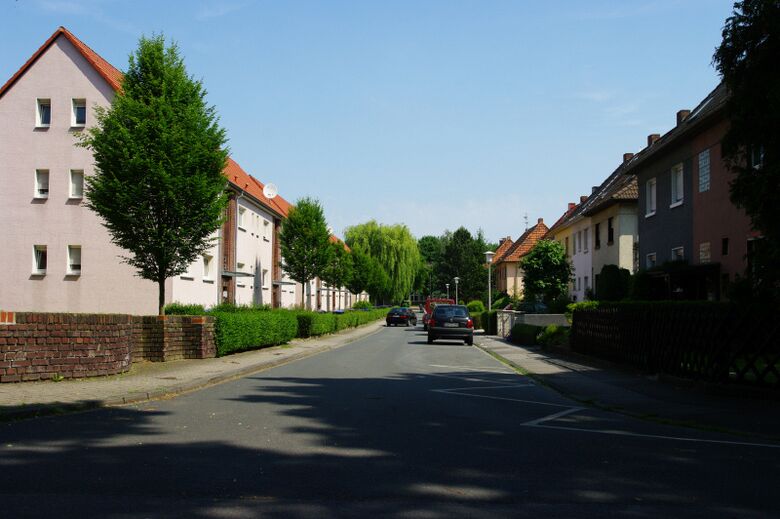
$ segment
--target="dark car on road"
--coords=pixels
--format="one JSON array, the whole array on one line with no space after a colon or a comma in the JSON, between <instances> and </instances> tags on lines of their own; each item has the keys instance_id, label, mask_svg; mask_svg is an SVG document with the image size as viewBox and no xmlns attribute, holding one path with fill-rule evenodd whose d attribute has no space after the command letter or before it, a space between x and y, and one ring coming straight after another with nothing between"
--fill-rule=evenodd
<instances>
[{"instance_id":1,"label":"dark car on road","mask_svg":"<svg viewBox=\"0 0 780 519\"><path fill-rule=\"evenodd\" d=\"M387 326L396 325L400 324L406 326L413 325L411 326L416 326L417 322L417 318L414 311L405 307L391 309L386 316L386 322Z\"/></svg>"},{"instance_id":2,"label":"dark car on road","mask_svg":"<svg viewBox=\"0 0 780 519\"><path fill-rule=\"evenodd\" d=\"M470 317L467 307L462 305L448 305L440 304L435 307L428 322L428 334L427 341L430 345L434 340L441 339L447 339L462 340L469 345L473 345L473 321Z\"/></svg>"}]
</instances>

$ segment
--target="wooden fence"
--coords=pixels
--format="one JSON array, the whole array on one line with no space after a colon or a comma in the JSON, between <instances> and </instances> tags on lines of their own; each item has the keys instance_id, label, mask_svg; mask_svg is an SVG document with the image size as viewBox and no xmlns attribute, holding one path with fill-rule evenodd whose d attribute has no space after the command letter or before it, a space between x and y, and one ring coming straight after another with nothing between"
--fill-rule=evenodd
<instances>
[{"instance_id":1,"label":"wooden fence","mask_svg":"<svg viewBox=\"0 0 780 519\"><path fill-rule=\"evenodd\" d=\"M780 319L771 312L740 309L729 305L667 304L648 304L611 305L593 309L574 311L570 340L573 351L632 365L650 373L660 373L717 383L736 383L767 387L780 388Z\"/></svg>"}]
</instances>

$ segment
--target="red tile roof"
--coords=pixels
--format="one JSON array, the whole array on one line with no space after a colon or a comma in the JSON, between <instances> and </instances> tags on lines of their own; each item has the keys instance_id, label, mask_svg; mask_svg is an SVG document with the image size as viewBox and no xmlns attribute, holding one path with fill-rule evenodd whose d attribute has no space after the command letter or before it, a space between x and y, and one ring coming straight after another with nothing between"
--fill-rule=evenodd
<instances>
[{"instance_id":1,"label":"red tile roof","mask_svg":"<svg viewBox=\"0 0 780 519\"><path fill-rule=\"evenodd\" d=\"M340 239L334 235L331 235L329 239L330 239L330 242L335 243L339 243L343 244L344 249L348 252L351 252L351 248L345 243Z\"/></svg>"},{"instance_id":2,"label":"red tile roof","mask_svg":"<svg viewBox=\"0 0 780 519\"><path fill-rule=\"evenodd\" d=\"M508 237L502 241L499 245L495 252L495 255L492 263L497 264L503 258L506 253L512 246L514 242L512 241L511 237Z\"/></svg>"},{"instance_id":3,"label":"red tile roof","mask_svg":"<svg viewBox=\"0 0 780 519\"><path fill-rule=\"evenodd\" d=\"M65 28L60 26L46 41L0 89L0 97L20 78L55 41L60 36L64 36L71 43L114 90L119 90L123 76L122 72L117 69L109 63Z\"/></svg>"},{"instance_id":4,"label":"red tile roof","mask_svg":"<svg viewBox=\"0 0 780 519\"><path fill-rule=\"evenodd\" d=\"M517 262L530 251L536 244L536 243L546 235L549 229L543 221L539 221L536 225L525 231L504 255L499 262Z\"/></svg>"}]
</instances>

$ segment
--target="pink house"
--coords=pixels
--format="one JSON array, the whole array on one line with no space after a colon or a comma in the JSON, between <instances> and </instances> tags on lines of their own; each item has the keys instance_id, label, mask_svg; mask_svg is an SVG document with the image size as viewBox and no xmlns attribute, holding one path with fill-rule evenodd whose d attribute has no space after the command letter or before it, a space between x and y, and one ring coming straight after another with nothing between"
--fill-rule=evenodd
<instances>
[{"instance_id":1,"label":"pink house","mask_svg":"<svg viewBox=\"0 0 780 519\"><path fill-rule=\"evenodd\" d=\"M157 285L136 276L133 269L121 261L123 251L111 243L110 237L97 215L84 205L84 178L93 173L94 165L90 150L76 146L80 134L94 123L93 107L109 105L120 85L123 74L61 26L0 89L0 159L3 163L0 217L4 223L0 259L4 274L0 278L0 309L20 311L151 314L157 313ZM280 222L287 214L291 205L280 196L270 200L262 194L263 184L243 171L231 158L224 172L230 183L230 204L227 217L230 224L214 234L217 239L209 252L193 263L185 274L166 280L166 302L200 303L208 307L223 301L291 306L300 301L300 287L286 277L279 267L281 259L277 238Z\"/></svg>"}]
</instances>

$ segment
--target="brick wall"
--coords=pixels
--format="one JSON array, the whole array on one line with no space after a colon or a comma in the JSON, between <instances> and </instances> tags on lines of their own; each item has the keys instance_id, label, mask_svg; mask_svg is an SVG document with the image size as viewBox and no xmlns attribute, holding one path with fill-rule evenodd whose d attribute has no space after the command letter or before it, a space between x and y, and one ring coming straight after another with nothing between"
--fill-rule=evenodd
<instances>
[{"instance_id":1,"label":"brick wall","mask_svg":"<svg viewBox=\"0 0 780 519\"><path fill-rule=\"evenodd\" d=\"M215 357L216 351L214 332L214 318L203 316L144 316L135 318L136 322L134 333L133 361L166 361L184 359L198 359Z\"/></svg>"},{"instance_id":2,"label":"brick wall","mask_svg":"<svg viewBox=\"0 0 780 519\"><path fill-rule=\"evenodd\" d=\"M128 371L133 362L145 360L158 361L215 357L214 317L186 316L145 317L113 314L61 314L0 311L0 382L11 382L44 380L56 377L77 378L116 374Z\"/></svg>"},{"instance_id":3,"label":"brick wall","mask_svg":"<svg viewBox=\"0 0 780 519\"><path fill-rule=\"evenodd\" d=\"M129 370L131 362L131 345L134 325L132 317L127 315L51 314L46 313L2 312L0 321L0 383L49 379L55 376L74 378L116 374Z\"/></svg>"}]
</instances>

